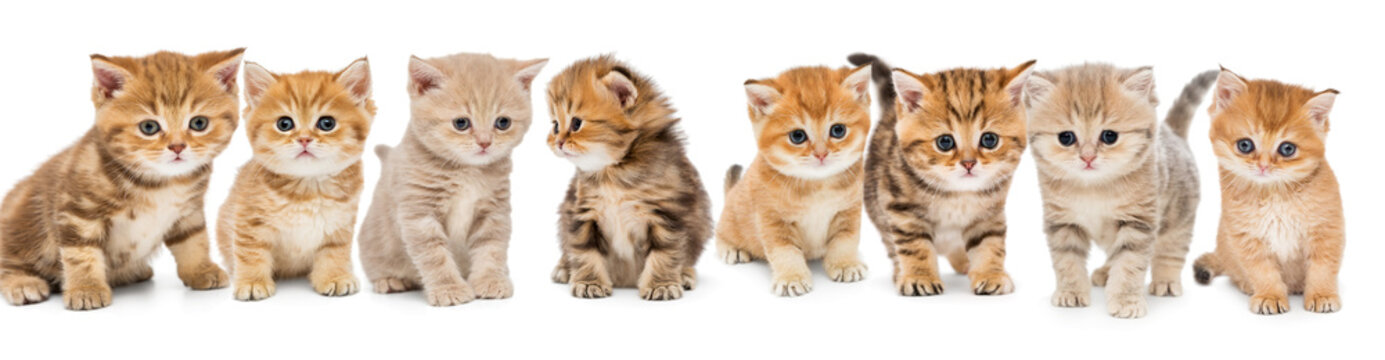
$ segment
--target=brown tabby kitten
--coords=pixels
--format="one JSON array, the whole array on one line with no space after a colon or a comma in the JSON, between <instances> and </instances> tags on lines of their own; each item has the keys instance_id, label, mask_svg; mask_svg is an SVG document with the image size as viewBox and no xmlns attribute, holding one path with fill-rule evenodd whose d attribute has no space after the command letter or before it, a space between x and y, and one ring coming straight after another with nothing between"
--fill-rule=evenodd
<instances>
[{"instance_id":1,"label":"brown tabby kitten","mask_svg":"<svg viewBox=\"0 0 1385 360\"><path fill-rule=\"evenodd\" d=\"M895 265L894 280L901 296L937 295L943 291L936 255L946 255L955 272L967 274L976 295L998 295L1013 292L1013 282L1004 269L1006 224L1004 206L1012 175L1026 146L1025 115L1019 100L1033 60L1012 69L955 69L919 76L898 68L891 73L890 68L873 56L858 54L848 58L855 65L874 63L874 77L879 87L882 116L872 140L866 162L865 201L868 214L877 227Z\"/></svg>"},{"instance_id":2,"label":"brown tabby kitten","mask_svg":"<svg viewBox=\"0 0 1385 360\"><path fill-rule=\"evenodd\" d=\"M212 289L226 286L227 274L210 260L203 204L213 158L225 148L237 126L237 76L243 49L189 56L165 51L140 58L91 55L94 77L92 97L96 109L95 124L80 141L47 161L34 175L21 181L7 196L0 211L0 292L12 304L21 305L45 301L54 285L63 288L64 305L71 310L99 309L111 303L111 287L150 279L153 274L148 261L164 243L177 261L179 278L192 289Z\"/></svg>"},{"instance_id":3,"label":"brown tabby kitten","mask_svg":"<svg viewBox=\"0 0 1385 360\"><path fill-rule=\"evenodd\" d=\"M681 298L684 289L692 289L696 281L694 266L712 232L709 199L683 149L681 132L673 127L679 121L667 99L657 89L651 79L632 72L627 66L607 55L578 61L552 80L548 90L550 113L554 120L548 143L555 154L576 164L577 170L561 208L559 228L563 255L552 276L557 283L570 283L573 297L596 298L611 296L613 286L637 287L643 300L671 300Z\"/></svg>"}]
</instances>

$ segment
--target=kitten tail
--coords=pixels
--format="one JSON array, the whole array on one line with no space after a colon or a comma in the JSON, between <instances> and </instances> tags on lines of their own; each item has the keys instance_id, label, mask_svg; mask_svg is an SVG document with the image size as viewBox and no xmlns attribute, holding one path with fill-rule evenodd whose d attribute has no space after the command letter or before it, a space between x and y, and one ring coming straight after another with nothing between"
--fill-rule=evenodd
<instances>
[{"instance_id":1,"label":"kitten tail","mask_svg":"<svg viewBox=\"0 0 1385 360\"><path fill-rule=\"evenodd\" d=\"M738 165L732 165L727 171L726 176L724 182L724 193L728 193L740 179L742 171L742 166Z\"/></svg>"},{"instance_id":2,"label":"kitten tail","mask_svg":"<svg viewBox=\"0 0 1385 360\"><path fill-rule=\"evenodd\" d=\"M892 118L895 107L895 93L891 73L893 69L877 57L873 55L862 53L856 53L848 56L848 61L855 66L862 66L868 64L872 64L872 78L878 89L879 94L878 99L874 100L881 106L881 119L887 119Z\"/></svg>"},{"instance_id":3,"label":"kitten tail","mask_svg":"<svg viewBox=\"0 0 1385 360\"><path fill-rule=\"evenodd\" d=\"M1199 74L1189 83L1185 86L1180 96L1169 110L1164 121L1179 137L1187 139L1190 123L1202 98L1210 87L1217 79L1219 72L1215 70L1210 70Z\"/></svg>"},{"instance_id":4,"label":"kitten tail","mask_svg":"<svg viewBox=\"0 0 1385 360\"><path fill-rule=\"evenodd\" d=\"M1194 262L1193 266L1195 279L1199 284L1206 285L1210 284L1211 279L1221 275L1222 271L1222 262L1219 256L1214 252L1210 252L1202 255Z\"/></svg>"},{"instance_id":5,"label":"kitten tail","mask_svg":"<svg viewBox=\"0 0 1385 360\"><path fill-rule=\"evenodd\" d=\"M375 152L382 162L386 160L389 154L392 149L391 147L387 145L382 144L375 147Z\"/></svg>"}]
</instances>

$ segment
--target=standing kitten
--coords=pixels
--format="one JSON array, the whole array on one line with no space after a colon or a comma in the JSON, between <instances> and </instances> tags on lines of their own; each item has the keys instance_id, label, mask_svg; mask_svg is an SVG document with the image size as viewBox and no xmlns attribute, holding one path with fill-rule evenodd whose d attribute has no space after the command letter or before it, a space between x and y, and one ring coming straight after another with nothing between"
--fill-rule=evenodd
<instances>
[{"instance_id":1,"label":"standing kitten","mask_svg":"<svg viewBox=\"0 0 1385 360\"><path fill-rule=\"evenodd\" d=\"M376 151L384 166L370 209L362 224L360 239L362 264L377 293L391 293L423 288L430 306L448 306L466 303L477 297L485 299L509 298L513 292L506 260L510 232L509 175L512 166L509 154L521 141L531 122L530 84L546 63L545 59L523 61L502 59L482 54L458 54L425 60L412 56L409 65L409 89L412 116L405 137L397 147L378 146Z\"/></svg>"},{"instance_id":2,"label":"standing kitten","mask_svg":"<svg viewBox=\"0 0 1385 360\"><path fill-rule=\"evenodd\" d=\"M375 113L368 62L363 57L336 73L309 71L286 75L277 75L254 63L246 63L246 132L254 151L254 158L242 168L219 215L217 240L227 268L233 271L234 297L239 300L259 300L274 295L275 279L308 275L314 289L321 294L331 296L351 295L357 291L358 284L352 272L350 250L359 196L363 183L360 157Z\"/></svg>"},{"instance_id":3,"label":"standing kitten","mask_svg":"<svg viewBox=\"0 0 1385 360\"><path fill-rule=\"evenodd\" d=\"M1045 225L1058 286L1051 298L1055 307L1086 307L1090 302L1090 286L1106 286L1108 313L1119 318L1137 318L1145 315L1147 306L1142 290L1148 268L1153 265L1149 294L1160 296L1179 296L1182 292L1180 274L1191 239L1199 196L1196 166L1186 138L1193 111L1215 76L1212 72L1201 74L1187 85L1162 124L1158 121L1152 68L1121 69L1105 64L1085 64L1033 75L1025 89L1031 141L1044 201ZM1088 276L1086 270L1087 255L1092 242L1108 253L1106 264Z\"/></svg>"},{"instance_id":4,"label":"standing kitten","mask_svg":"<svg viewBox=\"0 0 1385 360\"><path fill-rule=\"evenodd\" d=\"M874 74L881 93L882 117L876 128L866 162L865 201L868 214L877 227L894 264L894 281L901 296L937 295L943 291L936 255L946 255L954 270L969 276L973 294L998 295L1013 292L1013 282L1004 269L1006 223L1003 209L1010 181L1026 145L1024 115L1019 102L1032 60L1012 69L954 69L920 76L898 68L893 71L873 56L858 54L849 58L853 64L874 63Z\"/></svg>"},{"instance_id":5,"label":"standing kitten","mask_svg":"<svg viewBox=\"0 0 1385 360\"><path fill-rule=\"evenodd\" d=\"M657 90L651 79L634 73L624 64L606 55L575 62L552 80L548 92L550 113L554 120L548 143L555 154L574 163L578 167L560 210L559 229L563 255L553 273L554 282L570 283L573 297L600 298L612 295L612 287L637 287L643 300L671 300L681 298L684 289L692 289L696 283L695 265L712 230L709 199L694 168L684 153L681 132L673 127L679 121L667 99Z\"/></svg>"},{"instance_id":6,"label":"standing kitten","mask_svg":"<svg viewBox=\"0 0 1385 360\"><path fill-rule=\"evenodd\" d=\"M79 141L43 164L34 175L21 181L5 198L0 214L0 292L11 304L21 305L45 301L54 285L62 287L65 306L73 310L99 309L111 303L111 287L150 279L154 273L147 262L163 243L172 253L178 266L178 275L185 285L197 290L225 287L228 275L210 260L202 202L211 172L212 159L226 147L237 125L236 79L243 49L189 56L165 51L140 58L91 56L94 75L92 98L96 109L95 124Z\"/></svg>"},{"instance_id":7,"label":"standing kitten","mask_svg":"<svg viewBox=\"0 0 1385 360\"><path fill-rule=\"evenodd\" d=\"M1225 274L1244 292L1251 295L1251 311L1260 314L1278 314L1289 311L1288 293L1305 294L1305 309L1326 314L1342 309L1336 282L1345 243L1343 211L1337 181L1325 157L1325 141L1329 126L1328 116L1338 91L1330 89L1317 92L1301 87L1268 80L1246 80L1223 68L1218 78L1213 104L1209 110L1212 117L1211 140L1219 162L1223 209L1215 251L1201 256L1194 263L1196 278L1202 284L1208 284L1212 277Z\"/></svg>"},{"instance_id":8,"label":"standing kitten","mask_svg":"<svg viewBox=\"0 0 1385 360\"><path fill-rule=\"evenodd\" d=\"M859 259L858 250L862 195L862 156L870 126L869 95L870 64L856 69L816 67L792 69L772 79L750 80L745 83L751 120L760 151L742 179L738 164L727 171L727 202L717 229L718 249L727 263L734 264L759 259L767 259L773 272L772 292L782 296L799 296L812 290L811 275L806 260L825 259L823 265L833 281L853 282L864 279L866 267Z\"/></svg>"}]
</instances>

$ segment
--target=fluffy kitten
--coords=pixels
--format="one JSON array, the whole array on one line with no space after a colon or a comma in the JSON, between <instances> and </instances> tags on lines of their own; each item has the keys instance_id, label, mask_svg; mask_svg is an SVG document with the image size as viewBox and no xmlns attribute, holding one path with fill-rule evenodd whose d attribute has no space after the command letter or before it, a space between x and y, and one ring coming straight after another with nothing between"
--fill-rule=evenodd
<instances>
[{"instance_id":1,"label":"fluffy kitten","mask_svg":"<svg viewBox=\"0 0 1385 360\"><path fill-rule=\"evenodd\" d=\"M1209 110L1212 120L1210 138L1219 163L1223 209L1215 251L1201 256L1194 263L1196 279L1206 285L1213 277L1225 274L1244 292L1251 295L1251 310L1259 314L1277 314L1289 311L1288 293L1305 294L1305 309L1326 314L1340 310L1342 305L1337 288L1337 279L1345 241L1343 212L1337 181L1325 157L1325 141L1329 126L1328 117L1338 91L1330 89L1316 92L1302 87L1266 80L1246 80L1223 68L1218 78L1213 104Z\"/></svg>"},{"instance_id":2,"label":"fluffy kitten","mask_svg":"<svg viewBox=\"0 0 1385 360\"><path fill-rule=\"evenodd\" d=\"M34 175L21 181L6 197L0 210L0 292L11 304L20 305L45 301L54 285L61 287L67 309L90 310L110 305L112 287L151 279L153 273L148 261L163 243L177 261L179 279L195 290L225 287L228 275L211 261L202 203L214 159L227 145L237 125L237 76L243 49L188 56L170 52L161 52L140 58L91 55L94 77L92 97L96 109L94 126L79 141L43 164Z\"/></svg>"},{"instance_id":3,"label":"fluffy kitten","mask_svg":"<svg viewBox=\"0 0 1385 360\"><path fill-rule=\"evenodd\" d=\"M350 248L363 178L360 159L375 111L371 96L371 81L367 59L361 58L338 72L308 71L285 75L274 74L254 63L247 63L245 71L246 132L254 151L254 158L242 167L227 199L219 213L217 241L227 268L233 272L234 297L239 300L260 300L275 294L275 278L308 276L316 292L330 296L350 295L357 291L358 283L352 272Z\"/></svg>"},{"instance_id":4,"label":"fluffy kitten","mask_svg":"<svg viewBox=\"0 0 1385 360\"><path fill-rule=\"evenodd\" d=\"M521 61L497 58L483 54L458 54L424 60L413 56L410 60L408 89L412 115L405 137L397 147L378 146L376 150L383 164L381 176L370 208L360 230L361 262L376 293L391 293L423 288L430 306L449 306L465 303L477 298L489 299L508 298L514 293L506 261L510 233L509 174L512 167L509 154L521 141L531 122L530 84L547 61L543 59Z\"/></svg>"},{"instance_id":5,"label":"fluffy kitten","mask_svg":"<svg viewBox=\"0 0 1385 360\"><path fill-rule=\"evenodd\" d=\"M1195 108L1216 75L1212 72L1201 74L1187 85L1163 122L1157 120L1153 72L1151 68L1121 69L1105 64L1085 64L1032 75L1025 90L1032 152L1037 164L1044 203L1045 226L1058 284L1051 301L1059 307L1085 307L1090 303L1090 286L1106 286L1108 313L1121 318L1143 317L1147 310L1143 289L1147 271L1153 275L1147 292L1157 296L1179 296L1183 292L1179 277L1191 239L1199 196L1196 165L1185 137ZM1106 264L1088 276L1085 269L1091 242L1107 252Z\"/></svg>"},{"instance_id":6,"label":"fluffy kitten","mask_svg":"<svg viewBox=\"0 0 1385 360\"><path fill-rule=\"evenodd\" d=\"M575 62L552 80L548 90L549 113L555 121L547 142L555 154L574 163L578 167L560 210L559 231L563 255L552 275L557 283L570 283L572 296L586 298L610 297L613 287L638 287L640 297L647 300L669 300L681 298L684 289L692 289L696 283L695 265L712 231L709 199L694 168L684 153L681 132L673 127L679 121L667 99L657 89L651 79L632 72L629 67L607 55Z\"/></svg>"},{"instance_id":7,"label":"fluffy kitten","mask_svg":"<svg viewBox=\"0 0 1385 360\"><path fill-rule=\"evenodd\" d=\"M806 260L825 259L823 265L833 281L852 282L864 279L867 267L859 259L858 250L862 197L862 157L870 127L869 94L870 64L855 69L843 68L810 67L791 69L772 79L750 80L745 83L752 127L760 150L742 179L739 164L728 171L726 182L726 204L717 228L718 249L726 263L734 264L759 259L767 260L772 270L772 292L782 296L799 296L812 290L811 275Z\"/></svg>"},{"instance_id":8,"label":"fluffy kitten","mask_svg":"<svg viewBox=\"0 0 1385 360\"><path fill-rule=\"evenodd\" d=\"M920 76L898 68L893 71L873 56L858 54L848 58L854 64L874 63L874 75L880 90L881 118L872 139L866 163L864 198L868 215L877 227L894 264L894 281L901 296L935 295L944 291L936 258L939 253L947 257L954 270L969 276L972 292L979 295L1000 295L1013 291L1013 282L1004 269L1006 223L1003 209L1012 174L1019 163L1026 144L1024 111L1018 102L1033 60L1011 69L954 69Z\"/></svg>"}]
</instances>

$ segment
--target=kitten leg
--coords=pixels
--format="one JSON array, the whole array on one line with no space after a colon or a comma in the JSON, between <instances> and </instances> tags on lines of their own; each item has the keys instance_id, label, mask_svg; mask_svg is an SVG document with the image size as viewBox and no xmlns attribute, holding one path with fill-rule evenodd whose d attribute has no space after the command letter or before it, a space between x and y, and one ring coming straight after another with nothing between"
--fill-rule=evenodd
<instances>
[{"instance_id":1,"label":"kitten leg","mask_svg":"<svg viewBox=\"0 0 1385 360\"><path fill-rule=\"evenodd\" d=\"M1289 310L1288 291L1287 286L1283 281L1282 273L1278 262L1266 247L1266 242L1260 239L1247 237L1242 234L1232 234L1230 241L1235 245L1230 247L1232 254L1241 260L1241 287L1251 290L1251 299L1250 308L1252 312L1263 315L1272 315L1284 313Z\"/></svg>"},{"instance_id":2,"label":"kitten leg","mask_svg":"<svg viewBox=\"0 0 1385 360\"><path fill-rule=\"evenodd\" d=\"M91 310L106 307L111 303L112 292L106 277L107 264L105 252L96 246L63 246L59 249L63 270L63 297L66 308L70 310Z\"/></svg>"},{"instance_id":3,"label":"kitten leg","mask_svg":"<svg viewBox=\"0 0 1385 360\"><path fill-rule=\"evenodd\" d=\"M948 260L950 265L957 274L964 275L968 273L970 267L967 253L963 251L955 251L947 254Z\"/></svg>"},{"instance_id":4,"label":"kitten leg","mask_svg":"<svg viewBox=\"0 0 1385 360\"><path fill-rule=\"evenodd\" d=\"M933 242L933 235L928 224L922 222L914 212L907 209L922 208L919 204L901 204L901 206L891 206L886 212L888 229L881 232L889 234L883 237L895 265L893 279L901 296L928 296L941 294L943 289L936 252Z\"/></svg>"},{"instance_id":5,"label":"kitten leg","mask_svg":"<svg viewBox=\"0 0 1385 360\"><path fill-rule=\"evenodd\" d=\"M655 301L664 300L675 300L681 298L683 294L683 272L686 252L683 248L690 241L687 234L670 230L670 227L675 227L681 224L663 224L655 222L649 232L648 238L651 248L646 258L645 265L636 284L642 299Z\"/></svg>"},{"instance_id":6,"label":"kitten leg","mask_svg":"<svg viewBox=\"0 0 1385 360\"><path fill-rule=\"evenodd\" d=\"M451 306L467 303L475 298L474 291L463 277L451 252L447 246L447 237L442 224L430 214L438 213L429 204L413 203L400 205L403 240L406 251L419 272L428 303L433 306Z\"/></svg>"},{"instance_id":7,"label":"kitten leg","mask_svg":"<svg viewBox=\"0 0 1385 360\"><path fill-rule=\"evenodd\" d=\"M180 220L171 231L165 235L164 244L171 252L177 265L177 274L184 285L196 290L218 289L227 286L229 277L225 272L210 259L210 242L205 225L205 219L202 212L198 210Z\"/></svg>"},{"instance_id":8,"label":"kitten leg","mask_svg":"<svg viewBox=\"0 0 1385 360\"><path fill-rule=\"evenodd\" d=\"M1304 296L1306 310L1321 313L1329 313L1339 311L1342 306L1337 286L1342 254L1344 246L1344 240L1339 231L1318 231L1316 236L1310 240L1307 259L1308 263Z\"/></svg>"},{"instance_id":9,"label":"kitten leg","mask_svg":"<svg viewBox=\"0 0 1385 360\"><path fill-rule=\"evenodd\" d=\"M692 290L696 287L697 283L697 274L696 269L691 266L685 266L682 272L682 285L685 290Z\"/></svg>"},{"instance_id":10,"label":"kitten leg","mask_svg":"<svg viewBox=\"0 0 1385 360\"><path fill-rule=\"evenodd\" d=\"M1107 262L1092 272L1091 277L1091 284L1096 287L1105 287L1109 277L1110 265L1110 260L1109 256Z\"/></svg>"},{"instance_id":11,"label":"kitten leg","mask_svg":"<svg viewBox=\"0 0 1385 360\"><path fill-rule=\"evenodd\" d=\"M495 212L488 216L483 217L480 222L474 225L470 243L470 249L471 261L468 281L472 286L478 298L485 299L502 299L511 297L513 293L513 286L510 279L507 264L507 250L511 227L508 207L501 212Z\"/></svg>"},{"instance_id":12,"label":"kitten leg","mask_svg":"<svg viewBox=\"0 0 1385 360\"><path fill-rule=\"evenodd\" d=\"M49 282L39 277L17 270L5 269L0 271L0 292L11 305L19 306L37 303L45 301L51 295L51 288Z\"/></svg>"},{"instance_id":13,"label":"kitten leg","mask_svg":"<svg viewBox=\"0 0 1385 360\"><path fill-rule=\"evenodd\" d=\"M317 249L309 276L309 280L316 292L326 296L344 296L354 294L359 290L359 284L353 272L351 258L351 244L352 234L351 227L330 234L323 245Z\"/></svg>"},{"instance_id":14,"label":"kitten leg","mask_svg":"<svg viewBox=\"0 0 1385 360\"><path fill-rule=\"evenodd\" d=\"M1137 217L1119 222L1115 240L1109 256L1110 272L1106 288L1108 313L1117 318L1141 318L1147 313L1147 305L1145 297L1145 283L1153 245L1155 238L1153 224Z\"/></svg>"},{"instance_id":15,"label":"kitten leg","mask_svg":"<svg viewBox=\"0 0 1385 360\"><path fill-rule=\"evenodd\" d=\"M801 236L797 227L782 221L782 217L772 213L768 214L761 212L759 218L767 262L770 266L772 274L772 293L781 296L797 296L804 295L812 290L812 284L811 273L807 265L806 257L797 243Z\"/></svg>"},{"instance_id":16,"label":"kitten leg","mask_svg":"<svg viewBox=\"0 0 1385 360\"><path fill-rule=\"evenodd\" d=\"M971 231L979 233L969 238L966 244L966 250L970 263L974 265L968 275L974 294L981 295L1003 295L1014 291L1013 281L1004 269L1004 263L1006 252L1004 243L1005 239L1005 228L1003 224L990 224L990 230L980 231L975 228Z\"/></svg>"},{"instance_id":17,"label":"kitten leg","mask_svg":"<svg viewBox=\"0 0 1385 360\"><path fill-rule=\"evenodd\" d=\"M613 292L613 284L605 257L601 250L602 237L593 220L580 221L578 226L570 227L569 231L562 233L565 257L563 261L567 266L568 279L571 286L572 296L580 298L604 298L610 296Z\"/></svg>"},{"instance_id":18,"label":"kitten leg","mask_svg":"<svg viewBox=\"0 0 1385 360\"><path fill-rule=\"evenodd\" d=\"M1175 297L1182 295L1181 278L1181 271L1186 259L1193 233L1193 229L1189 227L1172 229L1166 231L1156 239L1156 247L1151 267L1151 282L1148 290L1151 295Z\"/></svg>"},{"instance_id":19,"label":"kitten leg","mask_svg":"<svg viewBox=\"0 0 1385 360\"><path fill-rule=\"evenodd\" d=\"M859 251L860 206L858 205L838 213L834 218L832 225L829 231L831 236L827 242L827 248L823 263L825 269L830 279L839 282L856 282L864 279L867 271L867 266L860 260Z\"/></svg>"},{"instance_id":20,"label":"kitten leg","mask_svg":"<svg viewBox=\"0 0 1385 360\"><path fill-rule=\"evenodd\" d=\"M571 276L569 270L569 266L564 257L560 256L558 263L555 267L551 274L551 278L555 283L564 284L569 284Z\"/></svg>"},{"instance_id":21,"label":"kitten leg","mask_svg":"<svg viewBox=\"0 0 1385 360\"><path fill-rule=\"evenodd\" d=\"M272 245L268 240L271 235L264 229L242 223L239 228L234 231L233 248L233 259L235 272L233 276L233 296L236 300L247 301L253 301L265 299L273 295L276 291L276 285L273 276L273 256L271 252Z\"/></svg>"},{"instance_id":22,"label":"kitten leg","mask_svg":"<svg viewBox=\"0 0 1385 360\"><path fill-rule=\"evenodd\" d=\"M134 268L120 273L108 273L111 278L107 280L113 287L117 287L127 285L138 283L150 280L153 276L153 268L147 263L142 262L127 265Z\"/></svg>"},{"instance_id":23,"label":"kitten leg","mask_svg":"<svg viewBox=\"0 0 1385 360\"><path fill-rule=\"evenodd\" d=\"M1047 227L1047 236L1056 279L1056 287L1051 300L1053 305L1059 307L1085 307L1089 305L1090 301L1091 282L1086 271L1086 266L1090 243L1085 231L1076 225L1070 224L1054 224L1050 223Z\"/></svg>"}]
</instances>

